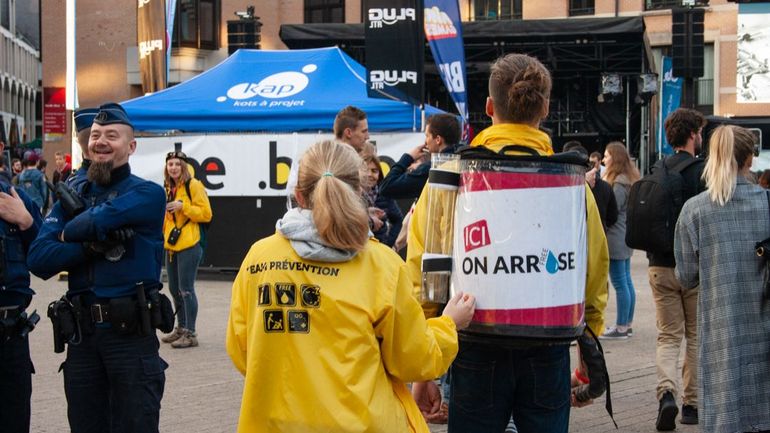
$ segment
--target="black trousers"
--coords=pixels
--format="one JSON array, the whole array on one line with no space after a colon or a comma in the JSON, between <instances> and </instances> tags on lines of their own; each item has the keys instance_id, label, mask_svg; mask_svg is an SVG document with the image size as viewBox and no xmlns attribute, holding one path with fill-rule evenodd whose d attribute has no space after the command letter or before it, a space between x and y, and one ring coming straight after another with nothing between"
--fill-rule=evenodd
<instances>
[{"instance_id":1,"label":"black trousers","mask_svg":"<svg viewBox=\"0 0 770 433\"><path fill-rule=\"evenodd\" d=\"M158 433L160 404L163 394L165 382L165 369L169 366L158 354L159 342L154 333L148 336L130 335L120 335L111 328L96 328L93 334L83 336L80 342L68 345L67 357L63 367L65 390L68 406L68 418L72 433Z\"/></svg>"},{"instance_id":2,"label":"black trousers","mask_svg":"<svg viewBox=\"0 0 770 433\"><path fill-rule=\"evenodd\" d=\"M34 369L30 356L28 337L15 336L6 341L0 341L0 430L9 433L28 433L30 428L30 401L32 388L31 379Z\"/></svg>"}]
</instances>

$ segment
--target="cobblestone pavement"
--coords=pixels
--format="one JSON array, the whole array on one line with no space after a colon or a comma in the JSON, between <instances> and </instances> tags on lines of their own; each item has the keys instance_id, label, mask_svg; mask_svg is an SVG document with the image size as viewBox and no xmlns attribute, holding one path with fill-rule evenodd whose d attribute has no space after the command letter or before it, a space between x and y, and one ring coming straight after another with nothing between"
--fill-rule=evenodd
<instances>
[{"instance_id":1,"label":"cobblestone pavement","mask_svg":"<svg viewBox=\"0 0 770 433\"><path fill-rule=\"evenodd\" d=\"M242 378L232 365L224 349L224 337L229 305L230 286L228 282L198 280L196 288L199 296L200 308L198 322L199 348L174 350L162 344L161 355L169 364L165 393L162 404L160 431L166 433L204 433L235 432L242 389ZM615 429L604 409L604 399L597 400L594 405L571 411L570 431L578 433L619 432L655 432L654 424L657 411L657 402L655 398L655 314L646 271L646 261L642 254L637 253L632 260L633 279L637 292L637 300L634 327L635 336L627 341L604 342L612 381L612 401L619 430ZM57 371L65 355L53 353L50 321L45 316L46 304L62 295L67 283L52 279L48 281L33 279L33 287L37 292L32 305L44 317L37 328L31 335L31 352L37 373L33 378L32 417L32 432L68 432L65 400L61 376ZM614 290L610 287L610 300L606 316L608 324L615 319L615 303ZM698 427L677 425L677 431L681 433L694 433L699 431ZM433 433L446 432L446 426L430 425Z\"/></svg>"}]
</instances>

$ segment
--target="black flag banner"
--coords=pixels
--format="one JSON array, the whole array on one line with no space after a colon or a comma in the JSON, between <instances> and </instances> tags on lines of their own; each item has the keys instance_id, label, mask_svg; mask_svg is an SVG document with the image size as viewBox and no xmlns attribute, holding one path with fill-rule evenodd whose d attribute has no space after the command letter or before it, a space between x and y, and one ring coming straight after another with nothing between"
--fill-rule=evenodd
<instances>
[{"instance_id":1,"label":"black flag banner","mask_svg":"<svg viewBox=\"0 0 770 433\"><path fill-rule=\"evenodd\" d=\"M396 99L422 105L424 89L423 71L424 63L423 0L365 0L363 4L365 9L365 54L366 60L368 96L375 98Z\"/></svg>"},{"instance_id":2,"label":"black flag banner","mask_svg":"<svg viewBox=\"0 0 770 433\"><path fill-rule=\"evenodd\" d=\"M166 13L165 0L138 0L137 13L137 36L140 72L143 92L155 92L166 88L166 25L165 20Z\"/></svg>"}]
</instances>

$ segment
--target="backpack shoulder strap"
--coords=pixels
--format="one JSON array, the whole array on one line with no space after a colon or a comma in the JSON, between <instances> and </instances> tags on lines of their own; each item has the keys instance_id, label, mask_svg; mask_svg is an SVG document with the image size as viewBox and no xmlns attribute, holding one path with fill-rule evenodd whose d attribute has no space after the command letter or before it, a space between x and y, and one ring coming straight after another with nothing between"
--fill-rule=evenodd
<instances>
[{"instance_id":1,"label":"backpack shoulder strap","mask_svg":"<svg viewBox=\"0 0 770 433\"><path fill-rule=\"evenodd\" d=\"M696 158L692 157L694 158L689 158L670 168L672 169L680 174L690 166L703 161L703 160Z\"/></svg>"},{"instance_id":2,"label":"backpack shoulder strap","mask_svg":"<svg viewBox=\"0 0 770 433\"><path fill-rule=\"evenodd\" d=\"M184 184L185 190L187 195L191 202L192 202L192 197L190 189L190 184L192 179L188 179Z\"/></svg>"}]
</instances>

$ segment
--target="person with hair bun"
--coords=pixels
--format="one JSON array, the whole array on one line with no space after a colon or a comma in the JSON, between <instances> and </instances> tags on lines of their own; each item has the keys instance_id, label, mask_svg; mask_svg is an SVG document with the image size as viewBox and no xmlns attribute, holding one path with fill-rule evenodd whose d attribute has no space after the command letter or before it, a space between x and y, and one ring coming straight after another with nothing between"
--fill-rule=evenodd
<instances>
[{"instance_id":1,"label":"person with hair bun","mask_svg":"<svg viewBox=\"0 0 770 433\"><path fill-rule=\"evenodd\" d=\"M444 373L457 354L457 330L467 327L474 312L475 298L458 292L450 301L441 317L426 320L412 290L403 261L393 250L369 238L366 207L361 197L362 160L349 145L324 140L310 147L300 159L295 196L300 207L289 210L276 224L276 233L253 244L233 285L225 347L235 366L245 377L238 432L430 432L405 383L430 379Z\"/></svg>"},{"instance_id":2,"label":"person with hair bun","mask_svg":"<svg viewBox=\"0 0 770 433\"><path fill-rule=\"evenodd\" d=\"M526 342L505 337L495 338L460 333L460 346L456 362L452 365L448 428L449 433L498 433L504 431L512 416L519 433L567 433L569 425L570 404L583 405L571 400L571 386L569 342L557 343L540 341L536 339ZM496 152L511 144L528 147L544 157L554 154L550 137L539 129L540 123L547 117L552 83L550 73L538 59L522 54L508 54L493 63L490 70L489 95L486 101L486 112L493 124L478 134L471 143L470 147L483 147ZM602 332L604 324L603 312L607 301L608 252L606 239L596 203L590 189L586 188L586 224L587 266L585 296L585 322L597 335ZM424 235L428 222L426 195L424 191L413 212L408 239L407 262L414 292L418 294L421 286L421 260L424 249ZM439 408L430 401L436 394L433 383L427 382L416 387L415 395L424 408ZM425 305L426 314L432 314L435 306ZM558 206L554 202L554 211L559 212ZM586 370L581 366L581 373L585 376ZM512 154L526 154L514 150ZM523 212L527 209L510 209ZM434 414L428 410L426 417Z\"/></svg>"},{"instance_id":3,"label":"person with hair bun","mask_svg":"<svg viewBox=\"0 0 770 433\"><path fill-rule=\"evenodd\" d=\"M716 128L709 142L709 154L703 174L707 190L687 201L676 224L675 241L676 276L685 290L699 290L697 313L698 338L699 418L702 432L770 432L770 314L766 284L768 268L767 258L755 254L755 246L759 241L770 242L770 210L768 206L768 193L748 179L753 158L754 136L747 130L738 126L726 125Z\"/></svg>"}]
</instances>

